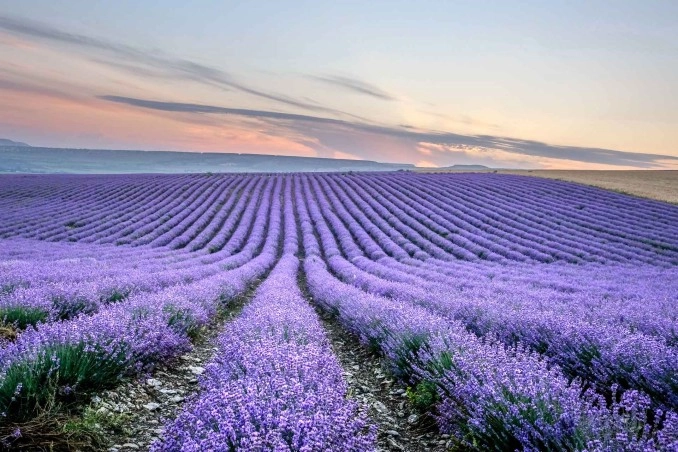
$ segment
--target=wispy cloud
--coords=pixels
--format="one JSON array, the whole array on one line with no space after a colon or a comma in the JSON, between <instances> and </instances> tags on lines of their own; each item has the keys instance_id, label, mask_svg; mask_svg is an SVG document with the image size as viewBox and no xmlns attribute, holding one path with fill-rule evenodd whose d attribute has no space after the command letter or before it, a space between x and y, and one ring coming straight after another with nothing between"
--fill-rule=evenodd
<instances>
[{"instance_id":1,"label":"wispy cloud","mask_svg":"<svg viewBox=\"0 0 678 452\"><path fill-rule=\"evenodd\" d=\"M305 121L342 124L343 123L349 124L348 122L340 120L304 115L269 111L222 107L209 105L186 103L157 101L140 99L113 95L104 95L97 98L110 101L154 110L189 113L205 113L226 114L259 118Z\"/></svg>"},{"instance_id":2,"label":"wispy cloud","mask_svg":"<svg viewBox=\"0 0 678 452\"><path fill-rule=\"evenodd\" d=\"M396 97L374 85L364 81L344 76L332 75L319 76L311 75L309 78L353 92L370 96L381 100L390 101L396 100Z\"/></svg>"},{"instance_id":3,"label":"wispy cloud","mask_svg":"<svg viewBox=\"0 0 678 452\"><path fill-rule=\"evenodd\" d=\"M23 116L15 115L15 124L23 123L28 128L44 128L55 118L45 116L42 123L35 119L46 104L37 101L44 97L81 107L83 117L87 117L86 110L106 117L106 121L86 123L91 127L111 128L112 122L120 121L115 133L120 136L130 126L124 115L144 117L157 126L158 133L154 137L166 134L167 121L182 121L185 128L194 127L196 137L207 137L206 129L217 135L220 129L238 130L238 140L223 141L245 149L247 140L259 143L267 137L267 149L277 146L290 150L299 145L307 152L310 148L324 156L351 154L360 158L415 162L425 156L426 162L442 166L465 158L487 162L518 162L522 165L549 160L549 164L580 162L597 165L644 168L678 167L678 157L589 147L559 146L538 141L501 137L497 126L463 116L446 116L432 123L443 129L453 129L459 124L479 126L473 130L490 131L491 135L464 135L441 130L424 129L397 123L397 116L387 125L335 109L309 98L291 96L259 87L252 80L246 83L227 70L174 56L161 51L144 49L101 38L68 32L31 20L0 16L0 39L3 45L18 56L0 68L0 90L5 99L4 110L23 110ZM83 67L101 72L101 65L114 71L113 84L89 83L88 74L52 80L52 72L41 73L25 62L19 49L25 45L37 47L35 54L52 56L54 49L84 61ZM218 93L224 91L245 94L236 96L240 105L248 106L244 102L256 101L257 109L235 108L216 105L217 101L208 101L204 104L141 99L145 96L168 97L155 91L155 86L166 86L160 81L184 87L190 82L196 93ZM383 102L407 101L371 83L355 78L329 74L304 76L346 92L356 93ZM64 122L64 132L86 126L80 121ZM133 83L119 83L120 73L133 74ZM157 113L150 115L124 106L140 108ZM144 87L150 87L155 94L139 94ZM119 94L94 97L93 93ZM180 140L178 133L174 133L172 140ZM137 135L142 138L144 129Z\"/></svg>"},{"instance_id":4,"label":"wispy cloud","mask_svg":"<svg viewBox=\"0 0 678 452\"><path fill-rule=\"evenodd\" d=\"M27 38L37 39L74 47L86 52L95 52L89 56L92 60L129 72L138 76L165 78L171 78L195 82L228 90L234 90L282 104L310 111L342 116L356 117L347 113L321 105L311 101L304 101L280 94L254 88L237 80L233 75L221 69L205 65L188 60L165 55L157 51L149 51L99 38L66 32L38 22L4 16L0 16L0 29L8 33ZM111 56L112 60L103 58L102 53Z\"/></svg>"},{"instance_id":5,"label":"wispy cloud","mask_svg":"<svg viewBox=\"0 0 678 452\"><path fill-rule=\"evenodd\" d=\"M377 125L364 122L355 122L315 116L271 111L234 108L210 105L159 101L107 95L98 97L104 100L157 111L187 113L234 115L281 123L285 123L295 131L301 131L311 136L317 136L318 132L313 126L321 126L327 129L340 129L345 133L357 133L378 135L408 143L415 154L422 143L438 145L428 148L432 151L449 154L458 149L480 149L493 150L493 155L497 155L497 151L501 151L501 155L527 156L623 167L633 167L646 168L660 166L666 162L678 162L678 157L655 154L636 153L597 148L553 145L537 141L519 139L488 135L462 135L449 132L424 130L408 127L396 127Z\"/></svg>"}]
</instances>

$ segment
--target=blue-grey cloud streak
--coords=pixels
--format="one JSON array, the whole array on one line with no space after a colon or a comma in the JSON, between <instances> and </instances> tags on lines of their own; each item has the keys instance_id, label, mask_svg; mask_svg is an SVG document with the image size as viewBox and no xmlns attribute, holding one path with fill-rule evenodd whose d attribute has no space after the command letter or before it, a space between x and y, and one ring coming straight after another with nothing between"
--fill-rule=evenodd
<instances>
[{"instance_id":1,"label":"blue-grey cloud streak","mask_svg":"<svg viewBox=\"0 0 678 452\"><path fill-rule=\"evenodd\" d=\"M69 45L82 49L97 52L92 56L93 60L139 75L150 76L154 74L158 77L179 79L196 82L228 90L235 90L268 100L311 111L343 116L356 116L314 103L306 102L279 94L260 90L239 82L230 74L220 69L197 63L189 60L172 57L93 37L65 32L41 23L37 22L3 16L0 16L0 29L17 35ZM101 57L101 52L112 55L115 59L111 62Z\"/></svg>"},{"instance_id":2,"label":"blue-grey cloud streak","mask_svg":"<svg viewBox=\"0 0 678 452\"><path fill-rule=\"evenodd\" d=\"M314 124L323 125L329 128L338 128L348 131L375 134L399 139L414 144L423 142L449 146L462 145L496 149L519 155L569 160L590 163L623 166L632 166L646 168L655 166L662 160L678 161L678 157L664 155L627 152L599 148L551 145L543 142L488 135L464 135L440 131L428 131L405 126L393 127L360 122L354 122L322 117L281 112L226 107L209 105L149 100L119 96L107 95L98 97L104 100L157 111L203 114L215 114L232 115L291 124L295 130L311 134L314 132L303 125Z\"/></svg>"},{"instance_id":3,"label":"blue-grey cloud streak","mask_svg":"<svg viewBox=\"0 0 678 452\"><path fill-rule=\"evenodd\" d=\"M381 100L392 101L396 100L395 96L394 96L374 85L358 79L343 76L333 75L327 75L323 76L308 76L312 79L346 90L370 96Z\"/></svg>"}]
</instances>

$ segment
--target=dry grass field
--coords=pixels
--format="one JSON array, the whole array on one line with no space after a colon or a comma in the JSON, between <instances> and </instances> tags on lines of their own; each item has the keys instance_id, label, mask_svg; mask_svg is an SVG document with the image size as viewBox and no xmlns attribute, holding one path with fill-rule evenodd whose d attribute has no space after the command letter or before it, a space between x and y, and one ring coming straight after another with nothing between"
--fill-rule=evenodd
<instances>
[{"instance_id":1,"label":"dry grass field","mask_svg":"<svg viewBox=\"0 0 678 452\"><path fill-rule=\"evenodd\" d=\"M678 170L626 170L618 171L612 170L608 171L590 170L518 170L500 169L485 171L506 174L513 174L562 180L599 187L622 193L678 204ZM429 172L437 170L426 169L421 172Z\"/></svg>"},{"instance_id":2,"label":"dry grass field","mask_svg":"<svg viewBox=\"0 0 678 452\"><path fill-rule=\"evenodd\" d=\"M655 170L609 171L581 170L498 170L499 173L523 174L531 176L563 180L595 186L632 195L665 201L671 203L678 204L678 171L674 170L659 171Z\"/></svg>"}]
</instances>

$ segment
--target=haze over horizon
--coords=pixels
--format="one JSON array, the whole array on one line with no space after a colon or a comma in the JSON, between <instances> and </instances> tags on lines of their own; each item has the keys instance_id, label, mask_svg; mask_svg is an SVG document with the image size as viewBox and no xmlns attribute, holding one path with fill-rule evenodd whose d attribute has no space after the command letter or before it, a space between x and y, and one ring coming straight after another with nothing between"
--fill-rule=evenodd
<instances>
[{"instance_id":1,"label":"haze over horizon","mask_svg":"<svg viewBox=\"0 0 678 452\"><path fill-rule=\"evenodd\" d=\"M58 2L9 0L0 6L0 136L36 146L226 152L358 159L429 166L476 164L507 168L620 169L678 169L678 3L667 1L636 2L504 2L490 6L477 2L281 2L163 2L161 7L129 1L117 2L115 10L103 3L76 1Z\"/></svg>"}]
</instances>

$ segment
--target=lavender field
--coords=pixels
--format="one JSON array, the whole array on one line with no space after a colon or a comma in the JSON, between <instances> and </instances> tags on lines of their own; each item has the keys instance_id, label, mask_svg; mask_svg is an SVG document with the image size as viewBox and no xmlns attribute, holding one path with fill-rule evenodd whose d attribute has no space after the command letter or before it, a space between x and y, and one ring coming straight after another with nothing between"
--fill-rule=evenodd
<instances>
[{"instance_id":1,"label":"lavender field","mask_svg":"<svg viewBox=\"0 0 678 452\"><path fill-rule=\"evenodd\" d=\"M215 330L208 361L196 373L199 381L146 445L155 451L262 450L316 451L321 450L678 450L678 206L554 180L499 174L428 174L396 173L135 175L5 175L0 178L0 317L3 321L0 360L0 425L7 448L30 443L29 425L50 405L74 413L101 393L132 381L152 381L157 368L187 366L180 358L203 340L207 330ZM384 366L385 393L396 394L405 406L365 403L356 390L355 369L347 368L329 324ZM394 413L393 425L385 423L382 408ZM223 314L240 305L226 321ZM414 442L425 433L428 443Z\"/></svg>"}]
</instances>

